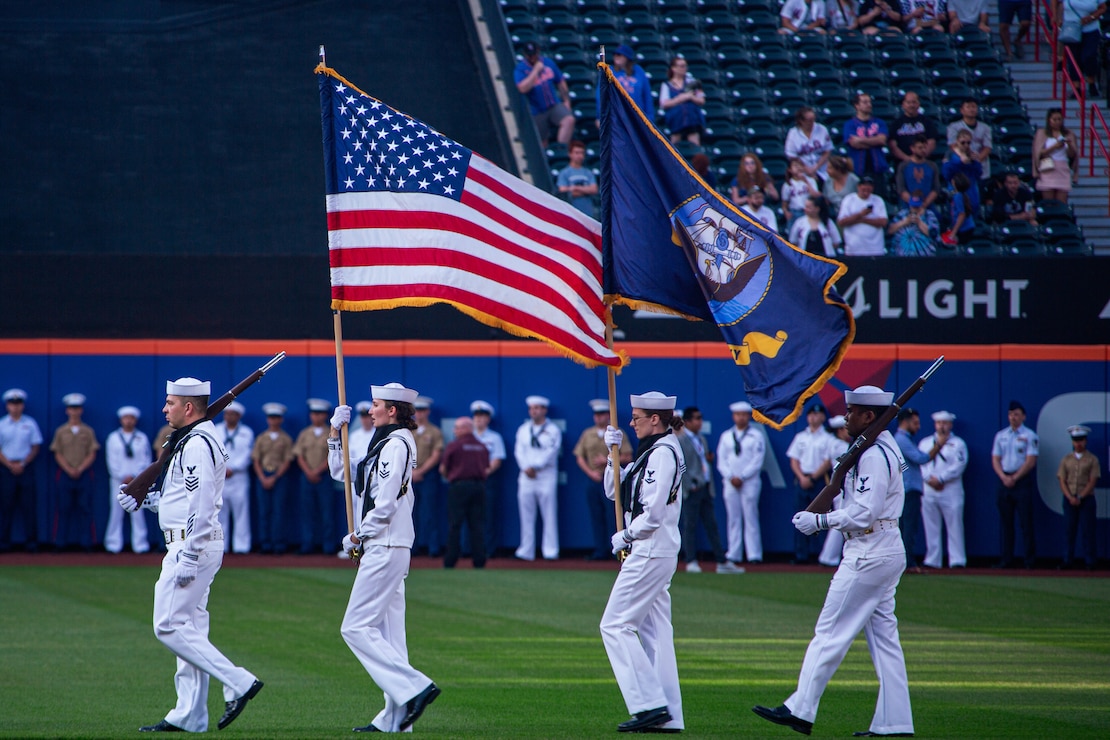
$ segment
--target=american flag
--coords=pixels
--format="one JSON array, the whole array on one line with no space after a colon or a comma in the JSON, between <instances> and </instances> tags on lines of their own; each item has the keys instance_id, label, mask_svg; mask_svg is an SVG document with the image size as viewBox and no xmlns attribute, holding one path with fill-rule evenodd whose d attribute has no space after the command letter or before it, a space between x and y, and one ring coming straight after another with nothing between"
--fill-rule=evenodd
<instances>
[{"instance_id":1,"label":"american flag","mask_svg":"<svg viewBox=\"0 0 1110 740\"><path fill-rule=\"evenodd\" d=\"M605 309L602 298L600 225L558 198L516 178L432 128L357 89L330 68L318 67L322 110L333 309L358 311L447 303L482 322L517 335L538 338L587 366L621 366L622 360L605 343Z\"/></svg>"}]
</instances>

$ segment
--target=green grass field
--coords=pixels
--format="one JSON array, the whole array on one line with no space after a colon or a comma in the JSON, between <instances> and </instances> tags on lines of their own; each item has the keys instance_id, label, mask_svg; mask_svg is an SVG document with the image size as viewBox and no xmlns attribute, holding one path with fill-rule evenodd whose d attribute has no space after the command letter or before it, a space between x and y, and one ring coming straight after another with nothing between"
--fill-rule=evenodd
<instances>
[{"instance_id":1,"label":"green grass field","mask_svg":"<svg viewBox=\"0 0 1110 740\"><path fill-rule=\"evenodd\" d=\"M1030 577L906 576L899 590L898 607L918 738L1110 737L1110 579ZM408 581L408 634L412 661L445 691L414 728L426 737L568 738L616 737L615 725L628 718L596 629L615 573L532 570L416 570ZM173 658L154 638L150 625L153 567L2 567L0 576L0 737L134 737L139 725L157 722L173 703ZM353 576L352 569L227 569L217 577L211 602L213 640L232 660L251 669L267 687L223 736L273 738L351 737L350 727L367 723L381 706L381 695L343 643L338 628ZM778 705L791 691L830 576L817 574L679 575L672 586L675 628L688 738L797 737L791 730L767 724L749 711L753 704ZM824 696L814 737L845 737L868 727L878 687L862 637L853 648ZM209 692L212 729L223 707L218 685Z\"/></svg>"}]
</instances>

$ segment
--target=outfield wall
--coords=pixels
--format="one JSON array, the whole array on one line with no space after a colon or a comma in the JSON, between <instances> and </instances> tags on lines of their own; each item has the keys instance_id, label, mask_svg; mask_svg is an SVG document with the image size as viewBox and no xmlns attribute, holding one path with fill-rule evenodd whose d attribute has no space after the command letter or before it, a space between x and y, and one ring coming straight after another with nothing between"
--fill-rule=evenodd
<instances>
[{"instance_id":1,"label":"outfield wall","mask_svg":"<svg viewBox=\"0 0 1110 740\"><path fill-rule=\"evenodd\" d=\"M896 391L906 386L940 354L948 362L911 404L923 413L923 435L931 429L929 414L943 408L958 414L954 432L967 441L971 460L965 477L967 545L970 557L996 555L999 538L990 448L994 433L1004 426L1009 399L1020 399L1029 411L1028 425L1040 435L1042 464L1038 466L1037 539L1040 556L1058 558L1063 548L1061 497L1053 475L1060 460L1070 449L1065 427L1080 422L1092 427L1090 446L1106 471L1110 414L1110 345L993 345L956 346L855 344L833 382L820 395L833 414L843 412L842 389L871 382ZM188 375L209 379L221 393L282 349L289 357L240 399L247 408L245 423L257 430L265 426L260 404L278 400L290 408L285 427L293 435L307 423L306 397L337 398L333 343L318 340L104 341L46 340L0 340L0 388L23 387L29 394L26 412L40 423L47 446L55 428L66 420L60 397L75 390L89 397L85 418L102 440L115 425L115 409L124 404L138 405L144 413L139 425L150 436L160 428L165 379ZM348 341L344 346L349 403L368 397L368 384L397 380L435 399L432 418L449 433L453 421L477 397L491 402L497 410L494 425L511 448L513 432L526 416L524 396L538 392L552 398L551 417L565 426L559 497L561 539L564 549L588 547L589 527L581 496L585 480L570 454L576 438L591 421L588 399L606 396L607 375L554 356L546 346L535 342ZM627 394L656 388L677 395L681 406L692 404L702 407L713 442L730 423L728 404L743 397L741 377L720 343L623 343L633 361L616 380L622 426L628 422ZM785 450L802 421L781 432L767 430L773 455L767 460L761 506L764 546L768 552L792 552L793 496ZM41 493L39 507L40 540L50 540L56 514L52 483L57 469L46 450L36 468ZM509 456L502 499L501 544L515 546L520 536L512 485L518 470ZM1100 557L1110 557L1110 485L1104 477L1098 495ZM101 537L110 501L102 454L93 469L101 492L95 504L96 530ZM718 514L723 532L724 510L718 499Z\"/></svg>"}]
</instances>

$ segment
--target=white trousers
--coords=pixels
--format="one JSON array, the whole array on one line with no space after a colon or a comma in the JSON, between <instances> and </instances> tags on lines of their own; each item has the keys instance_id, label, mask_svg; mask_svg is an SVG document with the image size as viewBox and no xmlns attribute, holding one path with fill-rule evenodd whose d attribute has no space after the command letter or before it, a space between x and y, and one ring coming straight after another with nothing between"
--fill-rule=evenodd
<instances>
[{"instance_id":1,"label":"white trousers","mask_svg":"<svg viewBox=\"0 0 1110 740\"><path fill-rule=\"evenodd\" d=\"M841 562L842 551L844 540L842 533L839 530L833 529L828 530L824 544L818 558L818 563L831 567L836 567Z\"/></svg>"},{"instance_id":2,"label":"white trousers","mask_svg":"<svg viewBox=\"0 0 1110 740\"><path fill-rule=\"evenodd\" d=\"M895 616L895 592L906 562L904 553L887 552L860 558L858 547L846 548L842 562L834 575L815 629L815 636L808 646L800 673L797 689L784 703L794 716L811 722L815 720L822 694L859 632L863 630L879 682L879 693L875 711L869 730L875 734L914 733L906 669ZM900 537L895 530L887 534Z\"/></svg>"},{"instance_id":3,"label":"white trousers","mask_svg":"<svg viewBox=\"0 0 1110 740\"><path fill-rule=\"evenodd\" d=\"M433 682L409 664L405 626L405 580L408 574L411 552L409 548L369 545L360 559L358 569L341 627L341 633L348 646L384 694L385 706L371 721L375 727L384 732L398 732L406 711L406 704Z\"/></svg>"},{"instance_id":4,"label":"white trousers","mask_svg":"<svg viewBox=\"0 0 1110 740\"><path fill-rule=\"evenodd\" d=\"M163 560L161 574L155 586L153 622L156 637L177 657L177 668L174 678L178 704L164 717L166 721L189 732L205 732L208 727L207 695L210 677L222 683L225 702L245 695L257 677L234 664L209 642L209 614L206 607L211 585L222 563L223 541L212 541L208 550L199 555L197 578L186 587L177 587L172 573L182 544L171 544Z\"/></svg>"},{"instance_id":5,"label":"white trousers","mask_svg":"<svg viewBox=\"0 0 1110 740\"><path fill-rule=\"evenodd\" d=\"M249 553L251 549L250 504L250 484L248 472L237 472L225 480L223 491L223 504L218 516L225 536L225 552L230 550L236 553ZM234 529L233 537L230 535Z\"/></svg>"},{"instance_id":6,"label":"white trousers","mask_svg":"<svg viewBox=\"0 0 1110 740\"><path fill-rule=\"evenodd\" d=\"M535 525L537 509L542 520L542 533L541 548L542 556L547 559L557 559L559 555L559 545L557 503L557 478L553 475L540 474L535 480L521 476L518 486L518 503L520 518L520 544L515 553L518 558L526 560L535 560Z\"/></svg>"},{"instance_id":7,"label":"white trousers","mask_svg":"<svg viewBox=\"0 0 1110 740\"><path fill-rule=\"evenodd\" d=\"M109 508L109 518L104 537L104 546L107 551L113 553L121 553L124 543L124 519L126 512L120 507L116 498L116 494L123 483L120 478L110 477L109 491L110 495ZM144 511L141 509L130 514L132 552L144 553L149 551L148 531Z\"/></svg>"},{"instance_id":8,"label":"white trousers","mask_svg":"<svg viewBox=\"0 0 1110 740\"><path fill-rule=\"evenodd\" d=\"M600 624L603 643L630 715L666 705L673 719L662 727L677 729L684 728L677 662L675 655L669 588L676 566L676 557L650 558L636 555L634 551L623 563L613 587Z\"/></svg>"},{"instance_id":9,"label":"white trousers","mask_svg":"<svg viewBox=\"0 0 1110 740\"><path fill-rule=\"evenodd\" d=\"M727 521L727 544L726 559L735 562L742 562L746 551L748 561L762 560L763 556L759 515L759 504L762 482L758 476L744 481L742 487L738 490L726 481L723 492Z\"/></svg>"},{"instance_id":10,"label":"white trousers","mask_svg":"<svg viewBox=\"0 0 1110 740\"><path fill-rule=\"evenodd\" d=\"M964 491L943 492L934 492L930 489L922 497L922 516L926 539L926 553L924 563L928 567L940 568L943 563L942 524L947 531L947 542L949 566L966 566L963 514L964 506Z\"/></svg>"}]
</instances>

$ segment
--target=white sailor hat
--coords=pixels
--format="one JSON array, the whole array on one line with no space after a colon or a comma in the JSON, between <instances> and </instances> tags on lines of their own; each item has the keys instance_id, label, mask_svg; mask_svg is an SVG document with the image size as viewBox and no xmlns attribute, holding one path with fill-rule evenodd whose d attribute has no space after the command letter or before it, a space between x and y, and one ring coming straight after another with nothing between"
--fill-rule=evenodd
<instances>
[{"instance_id":1,"label":"white sailor hat","mask_svg":"<svg viewBox=\"0 0 1110 740\"><path fill-rule=\"evenodd\" d=\"M730 404L729 409L732 413L743 412L750 413L754 410L751 404L745 401L738 401Z\"/></svg>"},{"instance_id":2,"label":"white sailor hat","mask_svg":"<svg viewBox=\"0 0 1110 740\"><path fill-rule=\"evenodd\" d=\"M360 414L369 414L372 407L372 402L363 400L358 402L355 406L355 410Z\"/></svg>"},{"instance_id":3,"label":"white sailor hat","mask_svg":"<svg viewBox=\"0 0 1110 740\"><path fill-rule=\"evenodd\" d=\"M325 399L317 398L310 398L306 401L310 412L317 412L328 413L332 410L331 402Z\"/></svg>"},{"instance_id":4,"label":"white sailor hat","mask_svg":"<svg viewBox=\"0 0 1110 740\"><path fill-rule=\"evenodd\" d=\"M850 405L873 406L888 406L892 403L894 395L892 392L883 391L881 388L871 385L865 385L857 388L855 390L845 391L845 402Z\"/></svg>"},{"instance_id":5,"label":"white sailor hat","mask_svg":"<svg viewBox=\"0 0 1110 740\"><path fill-rule=\"evenodd\" d=\"M469 409L472 414L485 413L491 416L494 416L494 407L489 403L483 400L475 400L470 405Z\"/></svg>"},{"instance_id":6,"label":"white sailor hat","mask_svg":"<svg viewBox=\"0 0 1110 740\"><path fill-rule=\"evenodd\" d=\"M1082 425L1075 425L1068 427L1067 431L1072 439L1084 439L1088 437L1091 431L1089 427Z\"/></svg>"},{"instance_id":7,"label":"white sailor hat","mask_svg":"<svg viewBox=\"0 0 1110 740\"><path fill-rule=\"evenodd\" d=\"M840 429L846 427L846 419L844 415L838 415L831 417L828 421L828 426L832 429Z\"/></svg>"},{"instance_id":8,"label":"white sailor hat","mask_svg":"<svg viewBox=\"0 0 1110 740\"><path fill-rule=\"evenodd\" d=\"M372 398L376 400L399 402L414 404L418 398L418 394L416 390L406 388L401 384L394 381L383 386L371 386Z\"/></svg>"},{"instance_id":9,"label":"white sailor hat","mask_svg":"<svg viewBox=\"0 0 1110 740\"><path fill-rule=\"evenodd\" d=\"M275 402L270 402L262 405L262 410L265 416L284 416L287 410L285 405Z\"/></svg>"},{"instance_id":10,"label":"white sailor hat","mask_svg":"<svg viewBox=\"0 0 1110 740\"><path fill-rule=\"evenodd\" d=\"M630 396L630 403L633 408L656 411L665 410L673 410L676 406L677 396L669 396L657 391L650 391L643 394Z\"/></svg>"},{"instance_id":11,"label":"white sailor hat","mask_svg":"<svg viewBox=\"0 0 1110 740\"><path fill-rule=\"evenodd\" d=\"M137 419L140 418L141 414L140 410L136 407L131 405L126 405L121 407L117 411L117 417L121 419L125 416L131 415Z\"/></svg>"},{"instance_id":12,"label":"white sailor hat","mask_svg":"<svg viewBox=\"0 0 1110 740\"><path fill-rule=\"evenodd\" d=\"M550 400L546 397L538 395L530 395L526 397L525 402L528 407L537 406L550 407Z\"/></svg>"},{"instance_id":13,"label":"white sailor hat","mask_svg":"<svg viewBox=\"0 0 1110 740\"><path fill-rule=\"evenodd\" d=\"M3 394L3 400L5 403L15 401L21 402L26 400L27 396L26 392L19 388L13 388L6 390Z\"/></svg>"},{"instance_id":14,"label":"white sailor hat","mask_svg":"<svg viewBox=\"0 0 1110 740\"><path fill-rule=\"evenodd\" d=\"M434 402L432 398L420 395L418 395L413 403L414 408L418 410L425 410L430 409Z\"/></svg>"},{"instance_id":15,"label":"white sailor hat","mask_svg":"<svg viewBox=\"0 0 1110 740\"><path fill-rule=\"evenodd\" d=\"M594 414L606 413L610 412L609 404L607 400L603 399L594 399L589 402L589 406Z\"/></svg>"},{"instance_id":16,"label":"white sailor hat","mask_svg":"<svg viewBox=\"0 0 1110 740\"><path fill-rule=\"evenodd\" d=\"M237 413L241 416L245 414L245 408L242 404L237 401L232 401L225 407L224 411L225 413L230 412Z\"/></svg>"},{"instance_id":17,"label":"white sailor hat","mask_svg":"<svg viewBox=\"0 0 1110 740\"><path fill-rule=\"evenodd\" d=\"M954 422L957 417L954 413L943 410L932 413L931 419L936 422Z\"/></svg>"},{"instance_id":18,"label":"white sailor hat","mask_svg":"<svg viewBox=\"0 0 1110 740\"><path fill-rule=\"evenodd\" d=\"M86 396L80 393L75 392L64 395L62 399L63 405L66 407L83 407L86 402Z\"/></svg>"},{"instance_id":19,"label":"white sailor hat","mask_svg":"<svg viewBox=\"0 0 1110 740\"><path fill-rule=\"evenodd\" d=\"M203 381L190 377L184 377L174 381L167 381L166 386L166 391L167 395L173 395L185 397L194 397L209 396L211 392L211 383L208 381Z\"/></svg>"}]
</instances>

